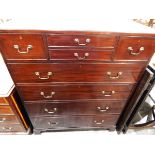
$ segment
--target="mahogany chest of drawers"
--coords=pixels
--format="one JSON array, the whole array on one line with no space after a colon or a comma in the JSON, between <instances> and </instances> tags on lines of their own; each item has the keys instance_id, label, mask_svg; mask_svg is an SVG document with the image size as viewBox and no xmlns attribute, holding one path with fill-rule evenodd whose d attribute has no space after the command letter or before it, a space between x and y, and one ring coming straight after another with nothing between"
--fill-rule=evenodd
<instances>
[{"instance_id":1,"label":"mahogany chest of drawers","mask_svg":"<svg viewBox=\"0 0 155 155\"><path fill-rule=\"evenodd\" d=\"M11 75L15 83L34 128L34 132L38 133L46 131L83 130L92 130L99 129L116 130L117 122L121 119L120 115L130 101L130 97L132 96L137 85L155 49L155 35L145 34L105 32L63 31L54 31L30 30L26 31L22 30L12 30L8 31L1 31L0 36L0 48L3 56L6 62Z\"/></svg>"}]
</instances>

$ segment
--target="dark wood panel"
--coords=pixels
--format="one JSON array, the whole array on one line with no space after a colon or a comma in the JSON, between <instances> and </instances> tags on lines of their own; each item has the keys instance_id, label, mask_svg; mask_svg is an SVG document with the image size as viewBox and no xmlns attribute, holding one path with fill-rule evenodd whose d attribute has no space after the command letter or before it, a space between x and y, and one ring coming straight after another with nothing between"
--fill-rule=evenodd
<instances>
[{"instance_id":1,"label":"dark wood panel","mask_svg":"<svg viewBox=\"0 0 155 155\"><path fill-rule=\"evenodd\" d=\"M111 61L111 58L114 51L112 50L93 50L77 49L52 49L50 50L49 51L50 59L53 60L66 60L83 61L91 61L89 60L94 61Z\"/></svg>"},{"instance_id":2,"label":"dark wood panel","mask_svg":"<svg viewBox=\"0 0 155 155\"><path fill-rule=\"evenodd\" d=\"M9 67L13 78L16 83L27 83L56 82L106 82L111 83L115 82L120 83L122 82L127 83L135 83L139 78L142 72L146 66L146 64L130 64L126 63L118 64L68 64L62 63L64 64L8 64ZM121 75L118 74L121 73Z\"/></svg>"},{"instance_id":3,"label":"dark wood panel","mask_svg":"<svg viewBox=\"0 0 155 155\"><path fill-rule=\"evenodd\" d=\"M138 36L140 37L134 36L123 36L125 37L121 37L121 39L120 39L116 55L114 59L119 60L128 61L126 60L131 60L148 61L150 59L153 54L155 50L155 37L146 37Z\"/></svg>"},{"instance_id":4,"label":"dark wood panel","mask_svg":"<svg viewBox=\"0 0 155 155\"><path fill-rule=\"evenodd\" d=\"M67 117L69 116L60 117L62 116L56 117L35 117L31 118L32 122L34 127L40 129L52 129L57 128L55 129L72 128L80 128L80 127L84 128L93 127L97 127L101 128L105 126L106 125L115 125L119 115L97 115L93 116L73 116Z\"/></svg>"},{"instance_id":5,"label":"dark wood panel","mask_svg":"<svg viewBox=\"0 0 155 155\"><path fill-rule=\"evenodd\" d=\"M88 99L106 99L110 100L113 99L126 100L129 96L133 87L132 85L89 85L79 85L75 86L73 85L64 87L60 85L55 87L53 86L45 85L43 86L37 85L35 86L20 86L18 87L22 96L25 101L45 100L69 100Z\"/></svg>"},{"instance_id":6,"label":"dark wood panel","mask_svg":"<svg viewBox=\"0 0 155 155\"><path fill-rule=\"evenodd\" d=\"M10 60L31 60L35 59L42 60L46 60L47 58L47 54L46 54L44 45L43 38L41 34L0 34L0 45L1 51L5 59ZM32 45L32 47L28 46L31 45Z\"/></svg>"},{"instance_id":7,"label":"dark wood panel","mask_svg":"<svg viewBox=\"0 0 155 155\"><path fill-rule=\"evenodd\" d=\"M116 38L115 36L111 35L62 35L48 34L47 37L48 44L50 47L54 47L58 46L61 47L68 46L85 47L96 47L94 48L98 47L113 48L115 46Z\"/></svg>"},{"instance_id":8,"label":"dark wood panel","mask_svg":"<svg viewBox=\"0 0 155 155\"><path fill-rule=\"evenodd\" d=\"M98 101L74 102L53 102L29 102L25 103L25 106L30 116L41 116L66 115L86 115L105 114L120 114L126 102L127 101L108 101L102 100L104 101Z\"/></svg>"}]
</instances>

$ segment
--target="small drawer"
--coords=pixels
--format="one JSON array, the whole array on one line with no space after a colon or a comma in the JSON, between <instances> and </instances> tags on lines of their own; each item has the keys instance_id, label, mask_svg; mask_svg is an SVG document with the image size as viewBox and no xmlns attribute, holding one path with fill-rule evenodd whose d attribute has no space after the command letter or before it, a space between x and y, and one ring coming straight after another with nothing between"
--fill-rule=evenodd
<instances>
[{"instance_id":1,"label":"small drawer","mask_svg":"<svg viewBox=\"0 0 155 155\"><path fill-rule=\"evenodd\" d=\"M111 59L113 51L111 50L91 50L77 49L79 50L75 49L74 50L68 49L64 50L56 49L52 49L54 50L49 50L50 58L52 60L65 60L82 61L86 60L91 61L89 60L98 61L111 61Z\"/></svg>"},{"instance_id":2,"label":"small drawer","mask_svg":"<svg viewBox=\"0 0 155 155\"><path fill-rule=\"evenodd\" d=\"M7 115L0 115L0 124L19 124L19 122L17 118L18 117L11 115L13 116L9 115L11 116Z\"/></svg>"},{"instance_id":3,"label":"small drawer","mask_svg":"<svg viewBox=\"0 0 155 155\"><path fill-rule=\"evenodd\" d=\"M116 37L112 35L69 35L57 34L59 35L52 34L48 34L47 36L48 46L51 47L69 47L67 46L75 47L87 47L102 48L113 49L115 45Z\"/></svg>"},{"instance_id":4,"label":"small drawer","mask_svg":"<svg viewBox=\"0 0 155 155\"><path fill-rule=\"evenodd\" d=\"M25 132L25 130L21 125L17 124L0 124L0 132L5 133L18 132Z\"/></svg>"},{"instance_id":5,"label":"small drawer","mask_svg":"<svg viewBox=\"0 0 155 155\"><path fill-rule=\"evenodd\" d=\"M51 82L55 83L56 82L60 83L65 82L83 82L87 83L89 82L102 83L100 82L109 83L115 83L113 82L120 83L136 83L137 81L140 77L143 70L144 70L146 66L147 65L142 63L138 64L118 63L119 64L114 63L96 64L88 64L90 63L83 64L67 63L63 63L57 64L54 63L50 64L8 64L13 78L16 83L44 83Z\"/></svg>"},{"instance_id":6,"label":"small drawer","mask_svg":"<svg viewBox=\"0 0 155 155\"><path fill-rule=\"evenodd\" d=\"M36 103L32 102L25 103L25 106L29 115L33 117L40 116L46 116L65 115L84 115L109 114L120 114L126 102L127 101L104 101L106 100L101 101L95 100L97 101L90 101L72 102L34 102Z\"/></svg>"},{"instance_id":7,"label":"small drawer","mask_svg":"<svg viewBox=\"0 0 155 155\"><path fill-rule=\"evenodd\" d=\"M45 60L47 59L47 55L45 52L44 44L43 40L43 36L39 34L0 34L0 46L2 50L3 56L4 54L5 59L10 60Z\"/></svg>"},{"instance_id":8,"label":"small drawer","mask_svg":"<svg viewBox=\"0 0 155 155\"><path fill-rule=\"evenodd\" d=\"M0 106L0 115L14 115L14 113L11 108L10 106Z\"/></svg>"},{"instance_id":9,"label":"small drawer","mask_svg":"<svg viewBox=\"0 0 155 155\"><path fill-rule=\"evenodd\" d=\"M38 129L55 129L72 128L91 128L95 127L99 128L103 128L108 125L115 126L119 115L101 115L84 116L80 115L82 116L67 116L49 117L35 117L31 118L33 126Z\"/></svg>"},{"instance_id":10,"label":"small drawer","mask_svg":"<svg viewBox=\"0 0 155 155\"><path fill-rule=\"evenodd\" d=\"M134 89L133 85L109 85L105 85L99 84L101 85L68 85L64 86L60 85L55 86L53 85L49 85L39 86L41 85L31 86L26 85L20 86L18 87L22 96L25 101L48 100L48 101L65 100L77 100L96 99L102 99L109 100L113 99L122 100L126 100L129 96L132 91L133 87Z\"/></svg>"},{"instance_id":11,"label":"small drawer","mask_svg":"<svg viewBox=\"0 0 155 155\"><path fill-rule=\"evenodd\" d=\"M147 37L128 36L124 36L126 37L121 37L119 42L118 47L115 58L113 59L117 60L128 61L126 60L141 61L148 61L151 57L155 51L155 38Z\"/></svg>"},{"instance_id":12,"label":"small drawer","mask_svg":"<svg viewBox=\"0 0 155 155\"><path fill-rule=\"evenodd\" d=\"M9 105L9 104L6 100L5 98L1 98L0 96L0 105Z\"/></svg>"}]
</instances>

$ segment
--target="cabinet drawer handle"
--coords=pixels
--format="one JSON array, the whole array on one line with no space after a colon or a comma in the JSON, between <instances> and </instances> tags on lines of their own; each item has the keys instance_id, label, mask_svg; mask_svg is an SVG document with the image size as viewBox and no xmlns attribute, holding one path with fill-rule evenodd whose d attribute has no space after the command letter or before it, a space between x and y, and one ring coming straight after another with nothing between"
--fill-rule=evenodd
<instances>
[{"instance_id":1,"label":"cabinet drawer handle","mask_svg":"<svg viewBox=\"0 0 155 155\"><path fill-rule=\"evenodd\" d=\"M0 118L0 123L2 123L6 121L6 118Z\"/></svg>"},{"instance_id":2,"label":"cabinet drawer handle","mask_svg":"<svg viewBox=\"0 0 155 155\"><path fill-rule=\"evenodd\" d=\"M92 41L90 40L92 39L87 38L85 41L85 43L80 43L80 40L77 38L75 38L74 41L76 43L80 46L85 46Z\"/></svg>"},{"instance_id":3,"label":"cabinet drawer handle","mask_svg":"<svg viewBox=\"0 0 155 155\"><path fill-rule=\"evenodd\" d=\"M45 80L49 79L52 74L52 72L47 72L47 75L42 77L40 76L40 72L35 72L35 75L39 77L39 79L44 80Z\"/></svg>"},{"instance_id":4,"label":"cabinet drawer handle","mask_svg":"<svg viewBox=\"0 0 155 155\"><path fill-rule=\"evenodd\" d=\"M98 121L95 120L94 123L97 125L102 125L104 122L104 120Z\"/></svg>"},{"instance_id":5,"label":"cabinet drawer handle","mask_svg":"<svg viewBox=\"0 0 155 155\"><path fill-rule=\"evenodd\" d=\"M97 107L97 109L101 112L105 112L109 110L109 107L107 105L104 109L100 107Z\"/></svg>"},{"instance_id":6,"label":"cabinet drawer handle","mask_svg":"<svg viewBox=\"0 0 155 155\"><path fill-rule=\"evenodd\" d=\"M112 76L112 72L107 72L107 76L108 75L110 79L119 79L122 74L122 72L118 72L116 76Z\"/></svg>"},{"instance_id":7,"label":"cabinet drawer handle","mask_svg":"<svg viewBox=\"0 0 155 155\"><path fill-rule=\"evenodd\" d=\"M53 126L54 125L58 125L58 122L49 122L51 121L47 122L49 124L47 125Z\"/></svg>"},{"instance_id":8,"label":"cabinet drawer handle","mask_svg":"<svg viewBox=\"0 0 155 155\"><path fill-rule=\"evenodd\" d=\"M85 58L89 56L89 53L86 53L85 52L84 57L80 57L78 53L74 53L74 55L78 60L82 60L87 59Z\"/></svg>"},{"instance_id":9,"label":"cabinet drawer handle","mask_svg":"<svg viewBox=\"0 0 155 155\"><path fill-rule=\"evenodd\" d=\"M25 51L21 51L19 45L13 45L14 48L17 49L18 53L23 54L25 54L29 53L30 49L31 51L33 47L32 45L27 45L27 49L26 47L27 50Z\"/></svg>"},{"instance_id":10,"label":"cabinet drawer handle","mask_svg":"<svg viewBox=\"0 0 155 155\"><path fill-rule=\"evenodd\" d=\"M11 127L2 127L3 130L11 131L13 128Z\"/></svg>"},{"instance_id":11,"label":"cabinet drawer handle","mask_svg":"<svg viewBox=\"0 0 155 155\"><path fill-rule=\"evenodd\" d=\"M145 50L144 47L140 47L138 52L134 52L133 48L132 47L128 47L128 51L129 51L131 55L137 56L138 55Z\"/></svg>"},{"instance_id":12,"label":"cabinet drawer handle","mask_svg":"<svg viewBox=\"0 0 155 155\"><path fill-rule=\"evenodd\" d=\"M102 94L105 96L112 96L112 94L115 94L115 91L102 91Z\"/></svg>"},{"instance_id":13,"label":"cabinet drawer handle","mask_svg":"<svg viewBox=\"0 0 155 155\"><path fill-rule=\"evenodd\" d=\"M53 108L53 110L48 110L47 108L43 108L45 109L43 110L49 114L54 114L57 110L57 108Z\"/></svg>"},{"instance_id":14,"label":"cabinet drawer handle","mask_svg":"<svg viewBox=\"0 0 155 155\"><path fill-rule=\"evenodd\" d=\"M49 96L45 96L44 92L40 92L40 96L41 95L46 99L48 99L53 98L53 97L55 93L56 92L51 92L51 95Z\"/></svg>"}]
</instances>

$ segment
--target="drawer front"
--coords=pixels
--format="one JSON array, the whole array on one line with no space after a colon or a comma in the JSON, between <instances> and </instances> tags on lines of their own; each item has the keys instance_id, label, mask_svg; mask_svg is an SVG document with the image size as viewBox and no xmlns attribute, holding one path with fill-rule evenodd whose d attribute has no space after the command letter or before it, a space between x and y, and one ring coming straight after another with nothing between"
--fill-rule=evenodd
<instances>
[{"instance_id":1,"label":"drawer front","mask_svg":"<svg viewBox=\"0 0 155 155\"><path fill-rule=\"evenodd\" d=\"M13 78L16 83L28 83L57 82L99 82L112 82L110 83L116 82L121 83L119 82L130 83L134 83L138 80L140 76L142 71L145 69L146 65L145 63L143 64L129 64L125 63L119 64L68 64L62 63L64 64L9 64L9 67L11 71L12 75Z\"/></svg>"},{"instance_id":2,"label":"drawer front","mask_svg":"<svg viewBox=\"0 0 155 155\"><path fill-rule=\"evenodd\" d=\"M133 85L85 85L80 85L62 86L63 85L55 86L46 85L42 86L39 85L35 86L20 86L18 87L22 96L25 101L47 100L69 100L88 99L105 99L109 100L114 99L122 100L126 100L130 94L132 89L133 89Z\"/></svg>"},{"instance_id":3,"label":"drawer front","mask_svg":"<svg viewBox=\"0 0 155 155\"><path fill-rule=\"evenodd\" d=\"M69 60L78 61L82 61L86 60L86 61L90 60L97 61L111 61L111 59L113 51L111 50L91 50L77 49L79 50L75 49L74 50L68 49L64 50L56 49L52 49L54 50L49 50L50 58L52 60Z\"/></svg>"},{"instance_id":4,"label":"drawer front","mask_svg":"<svg viewBox=\"0 0 155 155\"><path fill-rule=\"evenodd\" d=\"M96 47L94 48L100 47L104 48L113 49L115 45L116 37L111 35L61 35L63 34L59 35L51 34L47 36L47 40L49 48L50 47L65 47L69 46L80 47Z\"/></svg>"},{"instance_id":5,"label":"drawer front","mask_svg":"<svg viewBox=\"0 0 155 155\"><path fill-rule=\"evenodd\" d=\"M34 117L39 116L46 116L65 115L87 115L106 114L120 114L126 102L124 101L108 101L102 100L104 101L98 101L74 102L57 102L51 103L43 102L31 103L33 102L25 103L25 106L30 116Z\"/></svg>"},{"instance_id":6,"label":"drawer front","mask_svg":"<svg viewBox=\"0 0 155 155\"><path fill-rule=\"evenodd\" d=\"M115 125L119 116L120 115L101 115L103 116L98 115L93 115L95 116L68 116L60 117L62 116L56 117L36 117L32 118L32 123L35 128L42 129L54 129L72 128L89 128L94 127L101 128L107 125Z\"/></svg>"},{"instance_id":7,"label":"drawer front","mask_svg":"<svg viewBox=\"0 0 155 155\"><path fill-rule=\"evenodd\" d=\"M126 60L124 61L131 60L148 61L151 57L155 51L155 38L147 37L145 38L141 37L137 37L131 36L133 37L129 37L125 36L127 37L121 37L116 54L115 59L118 60Z\"/></svg>"},{"instance_id":8,"label":"drawer front","mask_svg":"<svg viewBox=\"0 0 155 155\"><path fill-rule=\"evenodd\" d=\"M28 60L45 60L47 59L47 55L45 52L44 44L42 35L38 34L0 34L0 46L2 50L3 56L4 54L5 59L10 60L23 60L21 59Z\"/></svg>"},{"instance_id":9,"label":"drawer front","mask_svg":"<svg viewBox=\"0 0 155 155\"><path fill-rule=\"evenodd\" d=\"M0 105L9 105L6 100L5 98L1 98L0 96Z\"/></svg>"},{"instance_id":10,"label":"drawer front","mask_svg":"<svg viewBox=\"0 0 155 155\"><path fill-rule=\"evenodd\" d=\"M13 116L9 115L11 116L5 115L0 115L0 124L19 124L19 122L17 118L18 117L11 115Z\"/></svg>"},{"instance_id":11,"label":"drawer front","mask_svg":"<svg viewBox=\"0 0 155 155\"><path fill-rule=\"evenodd\" d=\"M25 132L25 130L21 125L17 124L0 124L0 132L8 133L15 132Z\"/></svg>"},{"instance_id":12,"label":"drawer front","mask_svg":"<svg viewBox=\"0 0 155 155\"><path fill-rule=\"evenodd\" d=\"M0 106L0 115L13 115L14 114L10 106Z\"/></svg>"}]
</instances>

